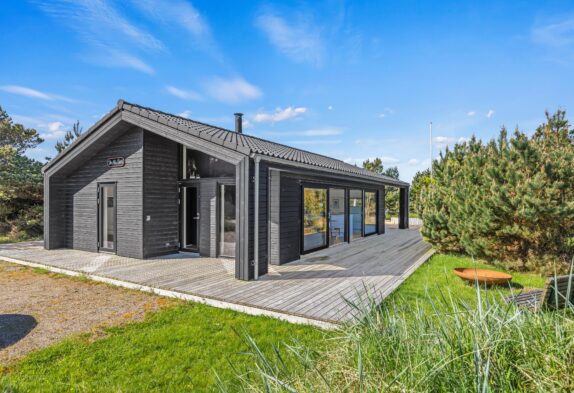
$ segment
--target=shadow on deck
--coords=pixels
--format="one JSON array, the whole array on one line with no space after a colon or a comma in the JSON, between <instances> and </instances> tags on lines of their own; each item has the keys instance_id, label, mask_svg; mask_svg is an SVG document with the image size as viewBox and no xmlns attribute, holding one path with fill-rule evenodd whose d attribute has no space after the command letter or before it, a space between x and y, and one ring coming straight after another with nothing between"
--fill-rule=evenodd
<instances>
[{"instance_id":1,"label":"shadow on deck","mask_svg":"<svg viewBox=\"0 0 574 393\"><path fill-rule=\"evenodd\" d=\"M386 234L368 237L349 244L344 244L309 254L296 261L280 266L270 266L268 274L255 281L244 282L234 279L235 261L223 258L204 258L192 253L182 253L144 260L73 250L44 250L41 242L34 242L0 245L0 257L15 262L22 261L160 289L241 306L237 307L227 307L247 311L245 307L277 313L301 318L310 322L317 321L336 323L347 320L353 316L352 310L347 301L356 301L363 296L366 288L377 301L382 301L432 254L431 247L423 241L418 229L401 230L389 228Z\"/></svg>"}]
</instances>

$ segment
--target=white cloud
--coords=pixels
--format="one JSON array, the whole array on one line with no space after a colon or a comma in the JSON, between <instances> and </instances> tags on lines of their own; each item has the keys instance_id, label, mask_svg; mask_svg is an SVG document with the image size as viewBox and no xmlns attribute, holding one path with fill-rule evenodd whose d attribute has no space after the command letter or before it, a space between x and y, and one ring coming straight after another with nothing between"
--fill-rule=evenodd
<instances>
[{"instance_id":1,"label":"white cloud","mask_svg":"<svg viewBox=\"0 0 574 393\"><path fill-rule=\"evenodd\" d=\"M254 127L253 123L252 123L247 119L243 118L243 129L250 129Z\"/></svg>"},{"instance_id":2,"label":"white cloud","mask_svg":"<svg viewBox=\"0 0 574 393\"><path fill-rule=\"evenodd\" d=\"M83 57L84 59L92 63L108 67L130 68L153 76L155 72L154 68L138 57L126 52L123 52L112 48L102 47L102 52L97 53Z\"/></svg>"},{"instance_id":3,"label":"white cloud","mask_svg":"<svg viewBox=\"0 0 574 393\"><path fill-rule=\"evenodd\" d=\"M255 114L253 120L256 122L279 122L300 116L306 112L308 108L302 107L288 107L284 109L280 108L276 108L274 112L270 113L265 113L263 112Z\"/></svg>"},{"instance_id":4,"label":"white cloud","mask_svg":"<svg viewBox=\"0 0 574 393\"><path fill-rule=\"evenodd\" d=\"M326 108L329 110L333 110L333 106L330 105Z\"/></svg>"},{"instance_id":5,"label":"white cloud","mask_svg":"<svg viewBox=\"0 0 574 393\"><path fill-rule=\"evenodd\" d=\"M495 111L491 109L487 112L486 117L489 119L493 117L495 113Z\"/></svg>"},{"instance_id":6,"label":"white cloud","mask_svg":"<svg viewBox=\"0 0 574 393\"><path fill-rule=\"evenodd\" d=\"M287 20L271 12L260 14L256 21L256 26L260 28L267 36L270 42L282 53L298 63L308 63L317 66L321 65L323 58L324 47L319 29L312 23L306 20Z\"/></svg>"},{"instance_id":7,"label":"white cloud","mask_svg":"<svg viewBox=\"0 0 574 393\"><path fill-rule=\"evenodd\" d=\"M391 108L387 107L377 116L380 118L384 118L395 113L395 111Z\"/></svg>"},{"instance_id":8,"label":"white cloud","mask_svg":"<svg viewBox=\"0 0 574 393\"><path fill-rule=\"evenodd\" d=\"M95 42L100 43L112 44L120 40L125 40L144 48L153 49L163 49L163 43L151 34L144 31L133 24L126 18L121 15L111 2L104 0L57 0L45 1L39 0L40 6L44 11L60 20L71 28L77 30L80 35L87 41L91 43Z\"/></svg>"},{"instance_id":9,"label":"white cloud","mask_svg":"<svg viewBox=\"0 0 574 393\"><path fill-rule=\"evenodd\" d=\"M553 23L542 26L536 27L532 29L532 38L535 43L557 47L569 45L574 43L574 18L570 18L557 23Z\"/></svg>"},{"instance_id":10,"label":"white cloud","mask_svg":"<svg viewBox=\"0 0 574 393\"><path fill-rule=\"evenodd\" d=\"M301 140L291 141L288 143L295 145L334 145L342 143L342 141L340 140L326 140L323 139L319 140Z\"/></svg>"},{"instance_id":11,"label":"white cloud","mask_svg":"<svg viewBox=\"0 0 574 393\"><path fill-rule=\"evenodd\" d=\"M463 137L458 137L439 136L435 136L437 137L433 137L433 144L437 147L442 149L443 148L447 146L452 145L456 143L463 143L469 140L469 138Z\"/></svg>"},{"instance_id":12,"label":"white cloud","mask_svg":"<svg viewBox=\"0 0 574 393\"><path fill-rule=\"evenodd\" d=\"M304 136L308 137L329 136L333 136L342 134L344 132L340 128L328 127L327 128L311 129L299 131L270 132L269 134L273 135L292 136Z\"/></svg>"},{"instance_id":13,"label":"white cloud","mask_svg":"<svg viewBox=\"0 0 574 393\"><path fill-rule=\"evenodd\" d=\"M262 93L259 88L251 84L239 76L235 78L231 79L214 78L205 85L208 94L215 99L222 102L232 104L239 103L244 101L256 99L262 96Z\"/></svg>"},{"instance_id":14,"label":"white cloud","mask_svg":"<svg viewBox=\"0 0 574 393\"><path fill-rule=\"evenodd\" d=\"M165 89L170 94L177 97L186 100L202 101L202 96L199 94L193 91L185 90L178 88L177 87L168 85Z\"/></svg>"},{"instance_id":15,"label":"white cloud","mask_svg":"<svg viewBox=\"0 0 574 393\"><path fill-rule=\"evenodd\" d=\"M67 102L71 102L75 101L69 98L44 92L34 89L22 86L14 85L6 85L4 86L0 86L0 90L13 94L49 101L53 101L58 100Z\"/></svg>"},{"instance_id":16,"label":"white cloud","mask_svg":"<svg viewBox=\"0 0 574 393\"><path fill-rule=\"evenodd\" d=\"M420 164L420 160L416 159L417 158L413 158L409 160L408 163L409 166L416 166Z\"/></svg>"},{"instance_id":17,"label":"white cloud","mask_svg":"<svg viewBox=\"0 0 574 393\"><path fill-rule=\"evenodd\" d=\"M58 121L47 123L45 131L40 133L40 137L47 140L54 140L63 138L66 133L63 122Z\"/></svg>"},{"instance_id":18,"label":"white cloud","mask_svg":"<svg viewBox=\"0 0 574 393\"><path fill-rule=\"evenodd\" d=\"M369 160L373 161L376 157L368 157L364 158L349 158L343 159L344 162L362 167L363 162L367 160ZM384 166L392 165L396 164L400 162L400 160L394 157L386 156L378 157L379 158L380 158Z\"/></svg>"},{"instance_id":19,"label":"white cloud","mask_svg":"<svg viewBox=\"0 0 574 393\"><path fill-rule=\"evenodd\" d=\"M433 138L435 143L440 144L445 144L450 143L454 141L454 138L450 137L442 136L437 136Z\"/></svg>"},{"instance_id":20,"label":"white cloud","mask_svg":"<svg viewBox=\"0 0 574 393\"><path fill-rule=\"evenodd\" d=\"M476 111L469 111L468 113L467 111L467 116L472 117L476 115Z\"/></svg>"},{"instance_id":21,"label":"white cloud","mask_svg":"<svg viewBox=\"0 0 574 393\"><path fill-rule=\"evenodd\" d=\"M36 0L42 10L52 16L72 30L76 31L81 40L88 44L88 48L80 57L94 64L106 66L130 68L149 74L154 74L153 68L133 52L139 49L156 51L165 49L163 43L153 35L136 26L120 13L113 2L106 0Z\"/></svg>"},{"instance_id":22,"label":"white cloud","mask_svg":"<svg viewBox=\"0 0 574 393\"><path fill-rule=\"evenodd\" d=\"M178 116L185 118L189 118L190 117L192 113L191 110L184 110L184 111L178 114Z\"/></svg>"},{"instance_id":23,"label":"white cloud","mask_svg":"<svg viewBox=\"0 0 574 393\"><path fill-rule=\"evenodd\" d=\"M210 26L206 20L196 8L189 2L182 0L172 0L168 1L162 0L131 0L133 5L153 20L161 23L170 27L177 26L188 34L195 45L211 53L217 57L220 55L214 41Z\"/></svg>"}]
</instances>

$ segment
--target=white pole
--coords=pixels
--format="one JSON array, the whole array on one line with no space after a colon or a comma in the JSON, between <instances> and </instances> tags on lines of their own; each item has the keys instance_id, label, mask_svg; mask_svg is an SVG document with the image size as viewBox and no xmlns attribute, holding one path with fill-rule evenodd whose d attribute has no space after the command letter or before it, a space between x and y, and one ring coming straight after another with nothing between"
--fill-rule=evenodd
<instances>
[{"instance_id":1,"label":"white pole","mask_svg":"<svg viewBox=\"0 0 574 393\"><path fill-rule=\"evenodd\" d=\"M433 158L432 139L432 121L431 121L429 126L430 140L429 139L430 145L429 147L430 151L430 174L431 180L433 176L433 172L432 163Z\"/></svg>"}]
</instances>

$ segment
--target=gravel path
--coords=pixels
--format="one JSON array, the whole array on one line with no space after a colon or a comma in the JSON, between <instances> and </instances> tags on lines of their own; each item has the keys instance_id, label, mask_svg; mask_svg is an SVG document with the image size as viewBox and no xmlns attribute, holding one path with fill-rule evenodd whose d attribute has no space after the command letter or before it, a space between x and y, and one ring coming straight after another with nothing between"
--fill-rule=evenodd
<instances>
[{"instance_id":1,"label":"gravel path","mask_svg":"<svg viewBox=\"0 0 574 393\"><path fill-rule=\"evenodd\" d=\"M50 345L72 335L84 332L93 332L97 337L104 334L104 327L143 319L145 312L167 305L173 301L153 295L114 287L104 284L42 272L18 265L0 261L0 364L7 364L31 352Z\"/></svg>"}]
</instances>

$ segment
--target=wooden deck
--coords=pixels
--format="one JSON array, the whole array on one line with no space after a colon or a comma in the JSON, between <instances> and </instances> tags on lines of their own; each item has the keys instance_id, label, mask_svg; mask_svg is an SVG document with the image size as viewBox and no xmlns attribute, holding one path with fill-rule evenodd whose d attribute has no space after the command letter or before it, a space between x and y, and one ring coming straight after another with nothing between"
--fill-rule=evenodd
<instances>
[{"instance_id":1,"label":"wooden deck","mask_svg":"<svg viewBox=\"0 0 574 393\"><path fill-rule=\"evenodd\" d=\"M176 292L219 301L323 322L338 323L352 318L354 313L347 301L355 302L362 297L367 289L376 300L380 301L389 294L432 254L431 247L422 240L418 229L401 230L389 228L384 235L368 237L349 244L344 244L309 254L297 261L280 266L270 266L270 272L256 281L239 281L234 278L234 261L229 259L203 258L191 253L181 253L153 259L143 260L66 249L45 251L41 242L32 242L0 245L0 258L29 262L43 265Z\"/></svg>"}]
</instances>

